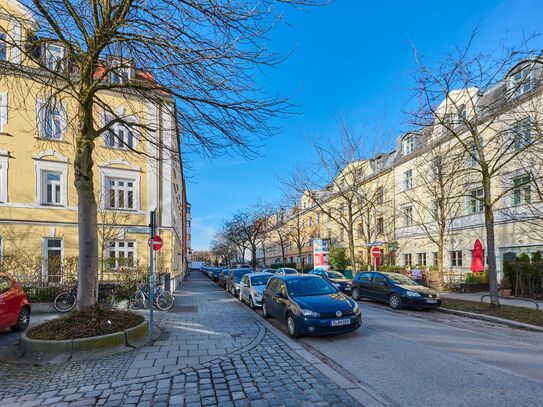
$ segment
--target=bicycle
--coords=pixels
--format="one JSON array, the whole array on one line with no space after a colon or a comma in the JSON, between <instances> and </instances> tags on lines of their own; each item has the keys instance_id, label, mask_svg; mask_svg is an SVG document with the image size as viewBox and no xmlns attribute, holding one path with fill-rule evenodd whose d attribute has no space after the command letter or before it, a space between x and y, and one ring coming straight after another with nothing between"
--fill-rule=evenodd
<instances>
[{"instance_id":1,"label":"bicycle","mask_svg":"<svg viewBox=\"0 0 543 407\"><path fill-rule=\"evenodd\" d=\"M54 303L54 307L58 312L63 313L71 311L75 306L77 302L77 287L75 286L69 290L61 293L55 298ZM115 296L114 289L108 288L109 289L99 290L98 293L98 299L97 303L99 307L105 310L112 308L115 302Z\"/></svg>"},{"instance_id":2,"label":"bicycle","mask_svg":"<svg viewBox=\"0 0 543 407\"><path fill-rule=\"evenodd\" d=\"M169 310L173 306L175 299L172 294L168 292L163 290L162 287L155 287L154 293L154 297L153 306L155 306L159 309L165 311ZM132 309L139 309L144 307L148 301L150 303L150 294L147 286L141 285L138 290L131 296L130 301L130 305Z\"/></svg>"}]
</instances>

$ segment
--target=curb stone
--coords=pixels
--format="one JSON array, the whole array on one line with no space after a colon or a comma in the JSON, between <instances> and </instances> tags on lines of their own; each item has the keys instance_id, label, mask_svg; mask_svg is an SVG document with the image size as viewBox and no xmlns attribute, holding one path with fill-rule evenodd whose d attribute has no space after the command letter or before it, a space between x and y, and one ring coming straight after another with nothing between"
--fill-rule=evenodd
<instances>
[{"instance_id":1,"label":"curb stone","mask_svg":"<svg viewBox=\"0 0 543 407\"><path fill-rule=\"evenodd\" d=\"M475 313L464 311L454 310L440 307L435 310L445 313L447 313L467 317L469 318L482 320L499 324L536 332L543 332L543 327L538 326L505 319L488 315Z\"/></svg>"}]
</instances>

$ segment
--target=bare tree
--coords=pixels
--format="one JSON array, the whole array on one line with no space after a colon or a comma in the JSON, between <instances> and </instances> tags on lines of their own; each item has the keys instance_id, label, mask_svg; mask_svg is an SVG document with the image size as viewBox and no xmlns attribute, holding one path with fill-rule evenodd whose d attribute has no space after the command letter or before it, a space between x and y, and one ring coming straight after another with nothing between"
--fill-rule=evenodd
<instances>
[{"instance_id":1,"label":"bare tree","mask_svg":"<svg viewBox=\"0 0 543 407\"><path fill-rule=\"evenodd\" d=\"M265 38L274 22L275 4L311 4L312 0L211 2L194 0L176 1L91 0L28 0L20 2L27 8L16 16L9 7L0 11L11 17L18 30L3 30L10 48L17 50L12 61L1 64L0 71L3 76L15 78L9 85L13 88L20 87L21 79L29 80L41 87L46 102L43 109L63 109L68 103L70 107L68 121L75 149L74 171L78 202L79 248L78 308L88 308L96 302L98 269L97 208L94 184L95 146L101 137L119 138L111 133L115 126L130 129L145 147L139 149L120 139L113 142L139 154L148 155L147 143L174 156L179 154L179 138L167 142L155 135L161 124L133 120L117 110L118 106L134 106L134 99L143 99L165 114L175 114L172 127L182 126L184 133L184 144L188 147L204 147L202 151L209 155L233 149L243 154L252 153L255 139L271 135L268 118L285 114L289 106L287 99L267 97L255 85L254 74L258 67L271 66L281 61L281 57L266 50ZM112 93L123 101L112 102Z\"/></svg>"},{"instance_id":2,"label":"bare tree","mask_svg":"<svg viewBox=\"0 0 543 407\"><path fill-rule=\"evenodd\" d=\"M416 91L420 104L413 116L415 126L433 128L435 138L441 138L442 142L454 141L464 158L465 168L458 176L462 176L465 187L464 193L481 205L484 215L491 301L492 306L499 306L495 234L495 217L503 203L515 189L534 182L534 177L540 178L541 174L519 174L522 169L519 163L532 157L541 146L541 100L540 93L541 67L540 50L529 50L529 40L515 47L505 48L491 55L471 52L472 40L467 46L449 55L435 68L427 66L417 54L417 61L419 65ZM480 186L481 194L476 189L472 196L468 188L475 183Z\"/></svg>"},{"instance_id":3,"label":"bare tree","mask_svg":"<svg viewBox=\"0 0 543 407\"><path fill-rule=\"evenodd\" d=\"M220 263L230 268L233 260L236 255L236 249L234 245L229 241L219 234L211 242L210 250L216 257L220 259Z\"/></svg>"}]
</instances>

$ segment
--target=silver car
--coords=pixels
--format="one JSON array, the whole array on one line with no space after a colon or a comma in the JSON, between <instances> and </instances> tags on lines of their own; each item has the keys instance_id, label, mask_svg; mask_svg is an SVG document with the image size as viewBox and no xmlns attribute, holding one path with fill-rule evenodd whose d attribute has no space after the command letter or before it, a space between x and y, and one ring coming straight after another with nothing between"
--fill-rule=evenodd
<instances>
[{"instance_id":1,"label":"silver car","mask_svg":"<svg viewBox=\"0 0 543 407\"><path fill-rule=\"evenodd\" d=\"M279 268L275 274L278 275L286 275L295 274L299 274L299 273L296 269L292 268Z\"/></svg>"},{"instance_id":2,"label":"silver car","mask_svg":"<svg viewBox=\"0 0 543 407\"><path fill-rule=\"evenodd\" d=\"M240 282L240 292L239 297L242 302L247 302L252 309L262 306L262 295L268 281L273 274L265 272L261 272L257 273L252 273L244 275Z\"/></svg>"}]
</instances>

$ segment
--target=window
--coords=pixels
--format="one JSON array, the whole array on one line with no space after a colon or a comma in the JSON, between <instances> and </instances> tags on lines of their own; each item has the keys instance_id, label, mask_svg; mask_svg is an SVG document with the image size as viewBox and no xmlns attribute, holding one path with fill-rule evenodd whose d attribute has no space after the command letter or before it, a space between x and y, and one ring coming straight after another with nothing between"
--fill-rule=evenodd
<instances>
[{"instance_id":1,"label":"window","mask_svg":"<svg viewBox=\"0 0 543 407\"><path fill-rule=\"evenodd\" d=\"M8 174L8 156L0 153L0 202L7 202L7 194Z\"/></svg>"},{"instance_id":2,"label":"window","mask_svg":"<svg viewBox=\"0 0 543 407\"><path fill-rule=\"evenodd\" d=\"M135 257L135 249L136 249L134 241L115 240L107 242L106 257L108 267L112 269L126 268L130 268L134 267L135 263L134 259Z\"/></svg>"},{"instance_id":3,"label":"window","mask_svg":"<svg viewBox=\"0 0 543 407\"><path fill-rule=\"evenodd\" d=\"M54 71L60 70L62 68L64 56L64 49L62 46L55 44L45 44L45 64L48 69Z\"/></svg>"},{"instance_id":4,"label":"window","mask_svg":"<svg viewBox=\"0 0 543 407\"><path fill-rule=\"evenodd\" d=\"M39 137L51 140L61 140L66 126L66 109L62 104L53 100L47 101L37 101L37 124L39 135Z\"/></svg>"},{"instance_id":5,"label":"window","mask_svg":"<svg viewBox=\"0 0 543 407\"><path fill-rule=\"evenodd\" d=\"M412 170L409 170L404 172L404 188L405 190L409 190L412 189Z\"/></svg>"},{"instance_id":6,"label":"window","mask_svg":"<svg viewBox=\"0 0 543 407\"><path fill-rule=\"evenodd\" d=\"M518 177L513 180L514 187L513 192L513 205L519 205L526 204L531 202L531 181L530 176L526 175L524 176Z\"/></svg>"},{"instance_id":7,"label":"window","mask_svg":"<svg viewBox=\"0 0 543 407\"><path fill-rule=\"evenodd\" d=\"M110 82L114 84L125 84L131 79L132 75L132 67L126 62L117 59L111 60Z\"/></svg>"},{"instance_id":8,"label":"window","mask_svg":"<svg viewBox=\"0 0 543 407\"><path fill-rule=\"evenodd\" d=\"M307 264L312 264L312 256L313 255L309 254L307 256Z\"/></svg>"},{"instance_id":9,"label":"window","mask_svg":"<svg viewBox=\"0 0 543 407\"><path fill-rule=\"evenodd\" d=\"M518 97L532 89L534 84L534 79L532 73L533 67L529 66L518 71L509 78L510 89L513 93L513 97Z\"/></svg>"},{"instance_id":10,"label":"window","mask_svg":"<svg viewBox=\"0 0 543 407\"><path fill-rule=\"evenodd\" d=\"M451 267L462 267L462 251L451 251L450 253L451 263Z\"/></svg>"},{"instance_id":11,"label":"window","mask_svg":"<svg viewBox=\"0 0 543 407\"><path fill-rule=\"evenodd\" d=\"M134 134L132 130L123 126L119 124L114 124L111 128L105 135L105 142L106 146L111 148L132 149L134 146L134 140L135 142Z\"/></svg>"},{"instance_id":12,"label":"window","mask_svg":"<svg viewBox=\"0 0 543 407\"><path fill-rule=\"evenodd\" d=\"M414 149L414 136L411 135L404 138L402 144L403 150L403 154L404 156L408 155L412 153Z\"/></svg>"},{"instance_id":13,"label":"window","mask_svg":"<svg viewBox=\"0 0 543 407\"><path fill-rule=\"evenodd\" d=\"M374 273L372 279L373 283L378 284L384 284L386 281L385 277L381 274L377 273Z\"/></svg>"},{"instance_id":14,"label":"window","mask_svg":"<svg viewBox=\"0 0 543 407\"><path fill-rule=\"evenodd\" d=\"M404 207L404 226L411 226L413 223L413 208L410 206L406 207Z\"/></svg>"},{"instance_id":15,"label":"window","mask_svg":"<svg viewBox=\"0 0 543 407\"><path fill-rule=\"evenodd\" d=\"M3 132L6 124L8 120L8 97L7 93L0 93L0 132Z\"/></svg>"},{"instance_id":16,"label":"window","mask_svg":"<svg viewBox=\"0 0 543 407\"><path fill-rule=\"evenodd\" d=\"M484 211L483 199L484 197L484 192L483 188L478 188L470 191L469 196L469 212L472 214L476 213L480 213Z\"/></svg>"},{"instance_id":17,"label":"window","mask_svg":"<svg viewBox=\"0 0 543 407\"><path fill-rule=\"evenodd\" d=\"M403 256L404 262L404 266L411 266L412 264L412 254L410 253L408 254L404 254Z\"/></svg>"},{"instance_id":18,"label":"window","mask_svg":"<svg viewBox=\"0 0 543 407\"><path fill-rule=\"evenodd\" d=\"M320 222L320 213L317 213L316 216L316 224L319 224Z\"/></svg>"},{"instance_id":19,"label":"window","mask_svg":"<svg viewBox=\"0 0 543 407\"><path fill-rule=\"evenodd\" d=\"M358 225L358 239L363 239L364 231L364 227L362 223L361 223L359 224Z\"/></svg>"},{"instance_id":20,"label":"window","mask_svg":"<svg viewBox=\"0 0 543 407\"><path fill-rule=\"evenodd\" d=\"M44 269L46 277L49 282L60 282L62 275L62 262L63 254L62 239L58 238L46 238L43 242L43 256L45 260Z\"/></svg>"},{"instance_id":21,"label":"window","mask_svg":"<svg viewBox=\"0 0 543 407\"><path fill-rule=\"evenodd\" d=\"M5 33L1 33L0 36L0 60L5 61L7 60L7 52L6 35Z\"/></svg>"},{"instance_id":22,"label":"window","mask_svg":"<svg viewBox=\"0 0 543 407\"><path fill-rule=\"evenodd\" d=\"M417 264L419 264L421 266L427 266L427 254L425 253L418 253L417 256Z\"/></svg>"},{"instance_id":23,"label":"window","mask_svg":"<svg viewBox=\"0 0 543 407\"><path fill-rule=\"evenodd\" d=\"M383 235L384 233L384 221L382 217L381 217L377 219L376 228L376 234L379 235Z\"/></svg>"},{"instance_id":24,"label":"window","mask_svg":"<svg viewBox=\"0 0 543 407\"><path fill-rule=\"evenodd\" d=\"M291 255L289 258L289 262L292 263L294 262L294 259Z\"/></svg>"},{"instance_id":25,"label":"window","mask_svg":"<svg viewBox=\"0 0 543 407\"><path fill-rule=\"evenodd\" d=\"M442 157L436 157L436 158L432 160L431 165L432 176L434 180L438 180L442 178L443 176L443 161Z\"/></svg>"},{"instance_id":26,"label":"window","mask_svg":"<svg viewBox=\"0 0 543 407\"><path fill-rule=\"evenodd\" d=\"M512 138L513 148L518 151L528 146L533 142L532 129L532 124L530 118L526 118L515 123L512 128Z\"/></svg>"},{"instance_id":27,"label":"window","mask_svg":"<svg viewBox=\"0 0 543 407\"><path fill-rule=\"evenodd\" d=\"M121 209L128 210L136 208L135 201L135 191L134 180L126 179L106 178L108 191L107 196L107 207L110 209Z\"/></svg>"},{"instance_id":28,"label":"window","mask_svg":"<svg viewBox=\"0 0 543 407\"><path fill-rule=\"evenodd\" d=\"M381 186L376 189L376 193L375 195L377 204L383 204L384 202L384 188Z\"/></svg>"},{"instance_id":29,"label":"window","mask_svg":"<svg viewBox=\"0 0 543 407\"><path fill-rule=\"evenodd\" d=\"M49 205L62 205L62 173L49 171L42 171L42 192L41 203Z\"/></svg>"},{"instance_id":30,"label":"window","mask_svg":"<svg viewBox=\"0 0 543 407\"><path fill-rule=\"evenodd\" d=\"M432 265L436 267L438 266L438 252L433 252L432 255Z\"/></svg>"},{"instance_id":31,"label":"window","mask_svg":"<svg viewBox=\"0 0 543 407\"><path fill-rule=\"evenodd\" d=\"M466 153L467 157L466 161L468 167L472 167L476 166L479 162L479 151L478 151L476 143L472 141L466 144L468 144L469 154L467 151ZM479 142L480 148L483 148L483 139L481 138L480 137Z\"/></svg>"},{"instance_id":32,"label":"window","mask_svg":"<svg viewBox=\"0 0 543 407\"><path fill-rule=\"evenodd\" d=\"M356 281L361 282L368 282L372 279L371 278L372 273L368 272L360 272L362 273L358 273L356 277Z\"/></svg>"}]
</instances>

